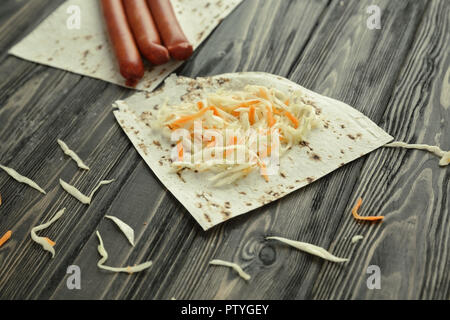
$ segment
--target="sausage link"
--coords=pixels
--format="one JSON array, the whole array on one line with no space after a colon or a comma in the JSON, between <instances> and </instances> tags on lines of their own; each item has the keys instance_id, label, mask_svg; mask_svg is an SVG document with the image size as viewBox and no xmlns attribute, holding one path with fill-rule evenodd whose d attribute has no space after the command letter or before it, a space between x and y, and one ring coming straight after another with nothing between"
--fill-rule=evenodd
<instances>
[{"instance_id":1,"label":"sausage link","mask_svg":"<svg viewBox=\"0 0 450 320\"><path fill-rule=\"evenodd\" d=\"M145 0L123 0L123 3L128 20L128 22L132 30L140 51L152 64L159 65L168 62L170 58L168 50L161 44L161 40L152 16Z\"/></svg>"},{"instance_id":2,"label":"sausage link","mask_svg":"<svg viewBox=\"0 0 450 320\"><path fill-rule=\"evenodd\" d=\"M161 37L164 44L173 58L179 60L186 60L193 54L193 48L186 37L177 19L170 0L147 0L150 9L159 31Z\"/></svg>"},{"instance_id":3,"label":"sausage link","mask_svg":"<svg viewBox=\"0 0 450 320\"><path fill-rule=\"evenodd\" d=\"M102 0L102 7L108 31L114 50L117 59L120 67L120 72L126 80L126 85L134 87L144 74L144 66L141 57L134 39L127 21L126 15L121 0Z\"/></svg>"}]
</instances>

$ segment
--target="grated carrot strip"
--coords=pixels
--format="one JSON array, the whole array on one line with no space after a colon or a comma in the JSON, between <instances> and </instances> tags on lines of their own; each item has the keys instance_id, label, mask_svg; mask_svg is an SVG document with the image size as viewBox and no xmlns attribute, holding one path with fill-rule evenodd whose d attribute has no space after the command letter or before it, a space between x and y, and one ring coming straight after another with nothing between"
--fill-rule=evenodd
<instances>
[{"instance_id":1,"label":"grated carrot strip","mask_svg":"<svg viewBox=\"0 0 450 320\"><path fill-rule=\"evenodd\" d=\"M184 153L183 147L181 143L181 141L177 143L177 148L179 161L183 161L183 157Z\"/></svg>"},{"instance_id":2,"label":"grated carrot strip","mask_svg":"<svg viewBox=\"0 0 450 320\"><path fill-rule=\"evenodd\" d=\"M250 108L249 115L249 121L252 126L255 122L255 109L252 105Z\"/></svg>"},{"instance_id":3,"label":"grated carrot strip","mask_svg":"<svg viewBox=\"0 0 450 320\"><path fill-rule=\"evenodd\" d=\"M362 203L362 198L359 198L355 206L352 210L353 217L357 220L367 221L380 222L384 219L384 216L368 216L364 217L359 215L358 212L357 212L360 207Z\"/></svg>"},{"instance_id":4,"label":"grated carrot strip","mask_svg":"<svg viewBox=\"0 0 450 320\"><path fill-rule=\"evenodd\" d=\"M282 113L274 106L272 106L272 112L275 114L279 115Z\"/></svg>"},{"instance_id":5,"label":"grated carrot strip","mask_svg":"<svg viewBox=\"0 0 450 320\"><path fill-rule=\"evenodd\" d=\"M266 163L260 162L258 163L261 169L261 173L264 178L267 181L265 182L269 182L269 180L267 172L267 168L265 164Z\"/></svg>"},{"instance_id":6,"label":"grated carrot strip","mask_svg":"<svg viewBox=\"0 0 450 320\"><path fill-rule=\"evenodd\" d=\"M270 100L268 95L266 91L262 88L260 88L259 93L262 98L268 100Z\"/></svg>"},{"instance_id":7,"label":"grated carrot strip","mask_svg":"<svg viewBox=\"0 0 450 320\"><path fill-rule=\"evenodd\" d=\"M169 127L176 127L181 124L194 120L202 116L206 113L206 111L210 110L210 108L203 108L203 109L196 113L195 114L182 117L176 120L169 125Z\"/></svg>"},{"instance_id":8,"label":"grated carrot strip","mask_svg":"<svg viewBox=\"0 0 450 320\"><path fill-rule=\"evenodd\" d=\"M12 232L11 230L7 231L0 239L0 247L4 245L4 243L5 243L11 238Z\"/></svg>"},{"instance_id":9,"label":"grated carrot strip","mask_svg":"<svg viewBox=\"0 0 450 320\"><path fill-rule=\"evenodd\" d=\"M285 115L289 118L292 123L293 123L294 127L295 128L297 129L299 125L299 122L297 118L288 111L285 111Z\"/></svg>"},{"instance_id":10,"label":"grated carrot strip","mask_svg":"<svg viewBox=\"0 0 450 320\"><path fill-rule=\"evenodd\" d=\"M56 243L50 239L46 237L43 238L53 247L53 245L54 247Z\"/></svg>"},{"instance_id":11,"label":"grated carrot strip","mask_svg":"<svg viewBox=\"0 0 450 320\"><path fill-rule=\"evenodd\" d=\"M266 110L267 108L267 118L269 127L272 127L276 122L276 121L273 116L271 108L267 107Z\"/></svg>"}]
</instances>

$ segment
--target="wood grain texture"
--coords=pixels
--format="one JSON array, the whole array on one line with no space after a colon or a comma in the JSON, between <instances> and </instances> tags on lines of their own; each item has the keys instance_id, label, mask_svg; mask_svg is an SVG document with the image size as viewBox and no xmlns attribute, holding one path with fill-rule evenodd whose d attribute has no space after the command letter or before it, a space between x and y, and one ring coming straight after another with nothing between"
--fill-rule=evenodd
<instances>
[{"instance_id":1,"label":"wood grain texture","mask_svg":"<svg viewBox=\"0 0 450 320\"><path fill-rule=\"evenodd\" d=\"M0 189L5 203L0 208L0 233L12 228L14 237L0 250L0 299L208 299L279 299L450 298L449 255L448 169L439 168L435 157L419 151L383 149L348 165L294 194L205 232L195 222L189 214L163 186L140 158L112 116L111 102L132 94L130 90L7 56L3 51L28 32L58 5L51 1L36 0L28 2L8 1L0 16L0 74L5 80L0 85L0 162L36 180L48 193L45 197L0 173ZM220 25L178 73L187 76L203 76L236 71L265 71L288 77L306 87L353 105L400 140L437 144L449 149L449 55L449 2L444 0L377 1L382 13L382 30L369 30L366 26L368 1L279 0L246 0ZM332 264L265 239L269 235L279 235L323 246L339 256L351 256L351 262L343 265ZM100 231L109 254L108 266L124 266L153 259L152 268L138 275L114 274L95 267L98 260L96 230ZM32 226L47 221L61 207L67 207L67 213L44 234L57 242L54 260L29 238ZM80 204L57 185L60 177L87 193L102 179L116 178L116 183L101 188L90 207ZM364 197L363 212L384 213L388 218L380 225L361 225L354 222L349 211L359 195ZM237 262L253 277L248 284L229 269L208 266L208 262L215 258ZM88 173L77 170L76 164L63 154L56 142L58 137L71 146L92 169ZM135 229L136 247L132 248L106 215L117 216ZM368 290L366 269L369 264L379 264L382 274L382 290ZM80 266L82 273L82 290L68 290L66 268L73 264ZM356 234L363 234L365 239L354 246L349 239ZM13 16L19 27L12 26Z\"/></svg>"},{"instance_id":2,"label":"wood grain texture","mask_svg":"<svg viewBox=\"0 0 450 320\"><path fill-rule=\"evenodd\" d=\"M449 217L449 170L438 166L439 159L427 153L417 151L411 152L387 148L370 155L359 177L347 207L349 211L360 195L364 198L363 211L386 215L385 222L378 228L365 225L356 225L348 218L339 228L336 237L340 239L351 238L355 233L364 235L364 241L356 247L349 242L343 242L335 249L341 254L352 252L352 260L345 274L337 274L332 264L323 267L313 289L315 298L390 299L400 297L407 299L450 299L450 283L448 270L449 262L450 231L448 227ZM416 142L439 145L448 150L450 146L450 113L445 92L449 90L450 58L447 51L450 46L449 22L450 4L432 0L423 18L390 100L380 124L386 130L401 141ZM366 284L359 274L370 265L380 265L382 277L382 290L367 290Z\"/></svg>"}]
</instances>

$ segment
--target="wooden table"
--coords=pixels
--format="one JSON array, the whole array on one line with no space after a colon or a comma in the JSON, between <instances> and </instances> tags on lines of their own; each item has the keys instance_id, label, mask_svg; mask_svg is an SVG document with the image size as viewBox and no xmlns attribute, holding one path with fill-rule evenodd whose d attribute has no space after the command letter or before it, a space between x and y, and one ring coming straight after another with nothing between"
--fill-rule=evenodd
<instances>
[{"instance_id":1,"label":"wooden table","mask_svg":"<svg viewBox=\"0 0 450 320\"><path fill-rule=\"evenodd\" d=\"M0 172L0 191L4 201L0 209L0 234L13 229L13 237L0 251L0 299L195 299L450 299L450 259L449 168L438 167L438 158L426 152L383 148L346 166L305 188L269 205L204 232L189 214L162 185L140 157L112 116L111 103L131 95L132 91L100 81L21 60L6 54L9 48L27 34L63 1L49 0L17 1L3 0L0 12L0 162L35 180L49 192L44 196ZM205 76L238 71L263 71L281 75L317 92L342 100L364 113L398 140L450 147L450 19L450 2L446 0L376 0L382 12L381 30L369 29L367 7L375 1L343 0L245 0L216 30L177 73L188 76ZM342 257L351 257L347 264L333 264L275 242L263 240L269 235L279 235L319 245ZM110 255L108 265L123 266L150 259L155 263L151 269L139 274L114 274L96 268L98 260L96 230L100 231ZM47 230L44 234L57 242L54 260L30 239L30 228L48 220L61 207L68 208L64 218ZM100 190L91 206L83 205L63 191L57 182L60 177L88 192L103 178L116 178L116 182ZM106 214L119 216L135 228L137 245L132 249L111 221L104 219ZM381 225L356 224L350 212L359 197L364 197L361 213L387 216ZM56 141L57 137L76 148L77 152L91 167L89 174L77 170L75 163L63 155ZM214 257L239 263L253 278L247 283L229 269L207 265ZM66 284L69 265L78 265L81 271L81 290L69 290ZM380 266L382 289L368 289L369 265ZM352 245L351 238L359 234L365 236L361 242Z\"/></svg>"}]
</instances>

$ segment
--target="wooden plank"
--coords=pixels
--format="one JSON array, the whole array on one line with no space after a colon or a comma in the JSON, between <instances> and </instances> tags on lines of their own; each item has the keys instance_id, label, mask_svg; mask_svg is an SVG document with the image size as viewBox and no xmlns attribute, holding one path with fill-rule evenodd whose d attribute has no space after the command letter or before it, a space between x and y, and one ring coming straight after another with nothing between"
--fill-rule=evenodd
<instances>
[{"instance_id":1,"label":"wooden plank","mask_svg":"<svg viewBox=\"0 0 450 320\"><path fill-rule=\"evenodd\" d=\"M2 2L2 9L0 12L0 62L7 57L7 52L10 47L31 31L63 2L65 0L40 0L26 1L4 0Z\"/></svg>"},{"instance_id":2,"label":"wooden plank","mask_svg":"<svg viewBox=\"0 0 450 320\"><path fill-rule=\"evenodd\" d=\"M353 256L345 272L337 272L333 265L323 265L313 289L313 298L354 299L448 299L450 295L450 276L447 269L450 263L449 196L449 170L438 166L439 159L432 155L418 151L385 149L371 155L365 164L346 209L347 213L360 195L364 198L363 212L387 215L385 222L379 226L356 225L349 214L340 225L336 235L337 239L348 239L335 246L338 253ZM417 35L382 120L381 125L398 139L412 143L425 143L442 146L447 151L450 146L450 99L448 95L450 80L450 58L447 51L450 46L449 21L450 5L447 1L432 1L424 17ZM368 290L366 283L368 276L365 271L369 265L379 265L381 273L381 290ZM361 244L354 246L347 240L355 234L362 234L365 238Z\"/></svg>"}]
</instances>

